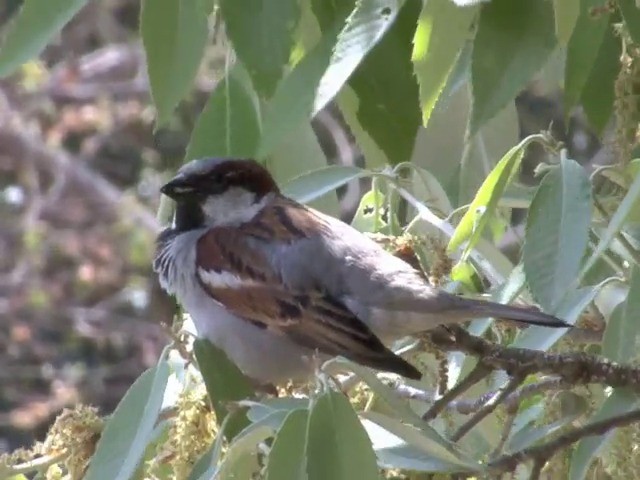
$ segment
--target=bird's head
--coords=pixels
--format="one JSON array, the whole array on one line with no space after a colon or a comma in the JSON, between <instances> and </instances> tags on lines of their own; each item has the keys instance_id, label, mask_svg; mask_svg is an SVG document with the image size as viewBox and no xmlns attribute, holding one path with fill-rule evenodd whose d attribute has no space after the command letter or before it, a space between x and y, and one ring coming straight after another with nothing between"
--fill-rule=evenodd
<instances>
[{"instance_id":1,"label":"bird's head","mask_svg":"<svg viewBox=\"0 0 640 480\"><path fill-rule=\"evenodd\" d=\"M207 158L194 160L182 166L176 175L160 189L162 193L176 201L176 226L180 229L198 228L204 226L236 226L251 220L279 190L275 181L268 171L256 161L247 159Z\"/></svg>"}]
</instances>

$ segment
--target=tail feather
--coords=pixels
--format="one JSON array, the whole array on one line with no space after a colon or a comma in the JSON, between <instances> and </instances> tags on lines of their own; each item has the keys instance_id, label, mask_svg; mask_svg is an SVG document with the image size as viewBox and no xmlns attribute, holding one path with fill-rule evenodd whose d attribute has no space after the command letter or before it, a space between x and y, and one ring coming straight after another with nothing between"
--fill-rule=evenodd
<instances>
[{"instance_id":1,"label":"tail feather","mask_svg":"<svg viewBox=\"0 0 640 480\"><path fill-rule=\"evenodd\" d=\"M529 324L557 328L571 328L572 325L552 315L545 313L534 307L523 307L506 305L488 301L465 299L465 307L474 312L474 317L485 316L496 317Z\"/></svg>"}]
</instances>

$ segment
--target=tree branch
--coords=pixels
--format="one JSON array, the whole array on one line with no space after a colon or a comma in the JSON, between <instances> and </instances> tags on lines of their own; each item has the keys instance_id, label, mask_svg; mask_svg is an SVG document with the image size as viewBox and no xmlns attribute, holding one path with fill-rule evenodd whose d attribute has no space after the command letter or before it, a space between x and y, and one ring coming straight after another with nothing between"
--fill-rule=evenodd
<instances>
[{"instance_id":1,"label":"tree branch","mask_svg":"<svg viewBox=\"0 0 640 480\"><path fill-rule=\"evenodd\" d=\"M586 437L604 434L615 428L625 426L640 421L640 408L626 413L603 420L591 423L580 428L577 428L560 435L555 439L539 445L527 448L513 454L505 455L489 463L490 471L494 474L499 474L514 470L521 463L532 460L537 464L544 463L552 456L559 451Z\"/></svg>"}]
</instances>

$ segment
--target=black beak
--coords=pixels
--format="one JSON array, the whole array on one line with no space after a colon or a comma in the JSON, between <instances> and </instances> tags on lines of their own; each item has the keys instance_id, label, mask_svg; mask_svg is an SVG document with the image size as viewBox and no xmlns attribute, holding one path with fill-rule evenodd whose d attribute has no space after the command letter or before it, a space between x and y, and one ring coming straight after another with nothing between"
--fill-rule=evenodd
<instances>
[{"instance_id":1,"label":"black beak","mask_svg":"<svg viewBox=\"0 0 640 480\"><path fill-rule=\"evenodd\" d=\"M187 178L184 174L179 174L160 188L160 192L165 195L175 200L179 199L194 193L194 187L190 183Z\"/></svg>"}]
</instances>

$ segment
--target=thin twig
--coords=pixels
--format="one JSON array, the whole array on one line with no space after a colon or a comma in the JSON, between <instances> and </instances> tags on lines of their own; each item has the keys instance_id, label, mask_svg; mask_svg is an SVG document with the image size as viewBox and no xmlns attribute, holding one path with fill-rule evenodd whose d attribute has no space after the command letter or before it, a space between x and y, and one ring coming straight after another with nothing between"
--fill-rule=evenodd
<instances>
[{"instance_id":1,"label":"thin twig","mask_svg":"<svg viewBox=\"0 0 640 480\"><path fill-rule=\"evenodd\" d=\"M586 437L602 435L615 428L625 426L633 423L640 422L640 408L626 413L588 424L583 427L574 429L565 433L550 441L542 444L527 448L515 453L503 456L489 463L490 468L492 473L498 474L513 470L521 463L532 460L543 463L556 453L561 450Z\"/></svg>"},{"instance_id":2,"label":"thin twig","mask_svg":"<svg viewBox=\"0 0 640 480\"><path fill-rule=\"evenodd\" d=\"M573 386L559 378L552 377L543 379L538 382L527 384L515 392L507 396L503 403L508 410L516 409L522 400L536 394L551 390L558 391ZM447 404L446 409L455 411L457 413L465 415L476 412L494 396L496 392L488 392L473 400L458 399L454 399ZM390 385L399 396L403 398L431 403L437 396L435 392L424 390L405 384L394 384Z\"/></svg>"},{"instance_id":3,"label":"thin twig","mask_svg":"<svg viewBox=\"0 0 640 480\"><path fill-rule=\"evenodd\" d=\"M522 374L518 374L517 376L512 377L504 388L494 394L491 399L466 422L452 435L451 439L454 443L458 441L483 419L493 412L507 397L509 395L513 393L526 377Z\"/></svg>"},{"instance_id":4,"label":"thin twig","mask_svg":"<svg viewBox=\"0 0 640 480\"><path fill-rule=\"evenodd\" d=\"M482 362L479 362L470 373L460 382L436 401L422 417L425 420L430 420L434 418L445 409L450 402L462 394L485 377L489 375L491 369L486 367Z\"/></svg>"},{"instance_id":5,"label":"thin twig","mask_svg":"<svg viewBox=\"0 0 640 480\"><path fill-rule=\"evenodd\" d=\"M517 409L507 409L507 417L505 420L501 434L498 444L492 453L490 458L494 458L500 455L511 433L517 413Z\"/></svg>"}]
</instances>

